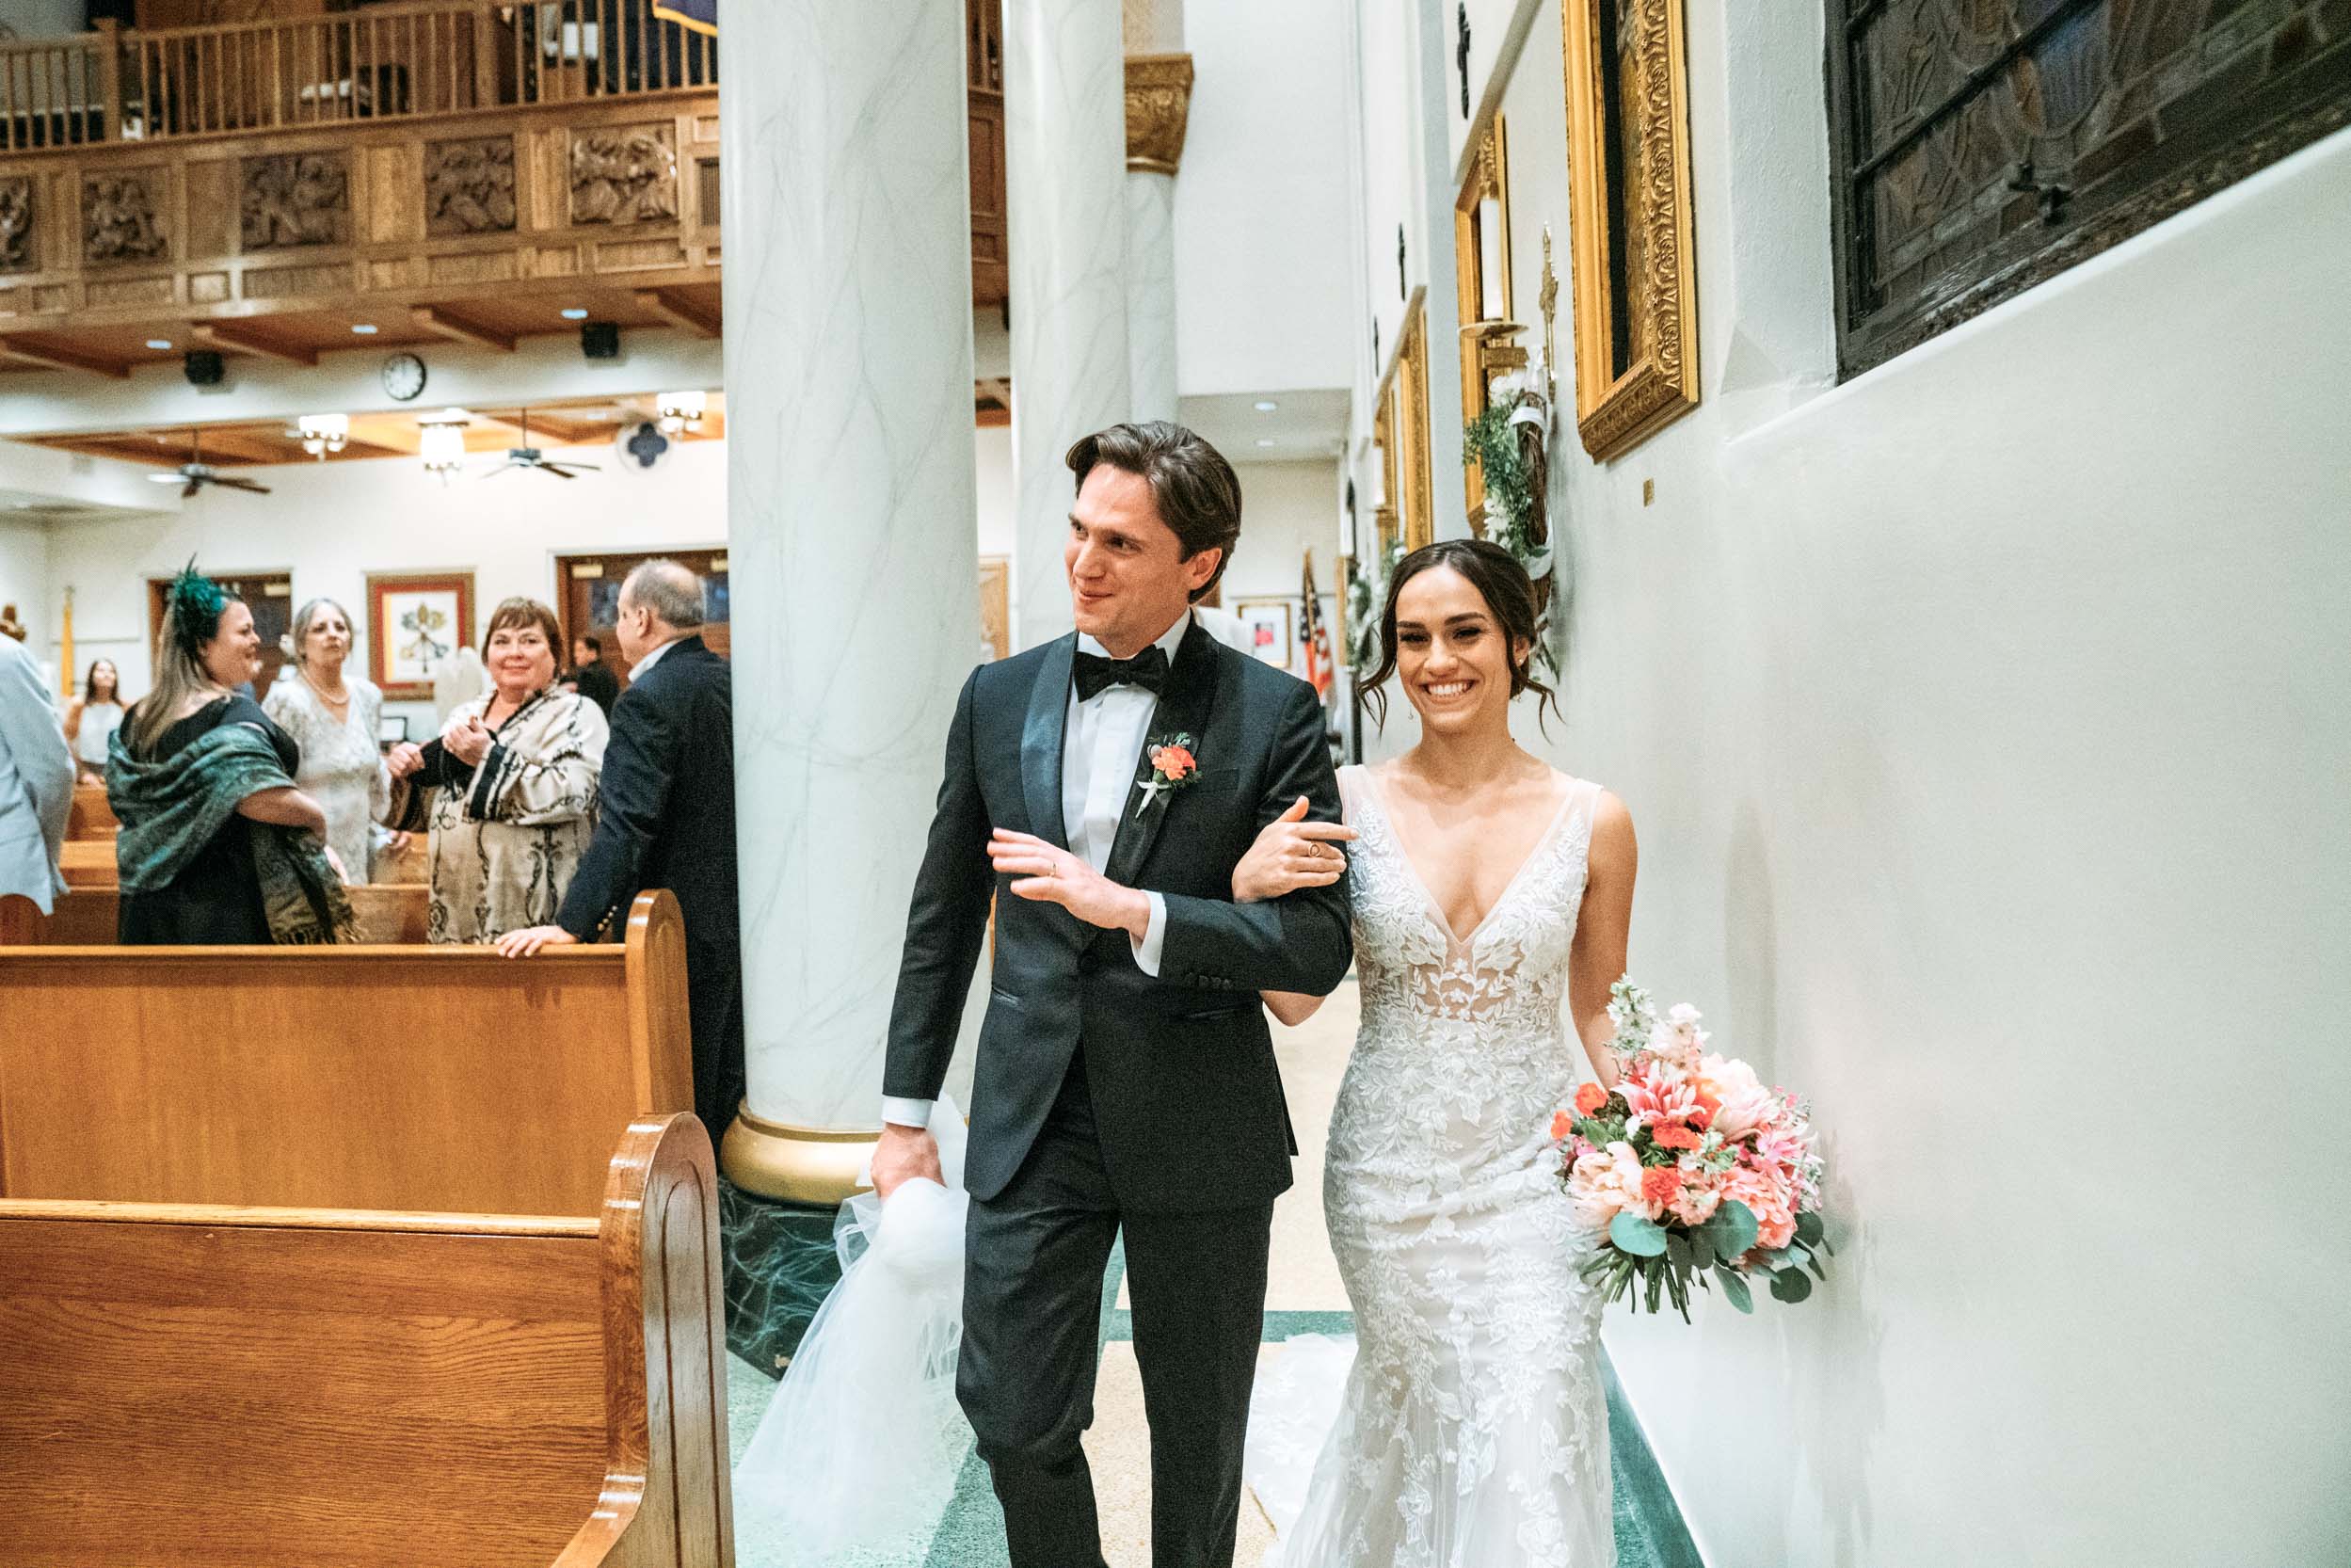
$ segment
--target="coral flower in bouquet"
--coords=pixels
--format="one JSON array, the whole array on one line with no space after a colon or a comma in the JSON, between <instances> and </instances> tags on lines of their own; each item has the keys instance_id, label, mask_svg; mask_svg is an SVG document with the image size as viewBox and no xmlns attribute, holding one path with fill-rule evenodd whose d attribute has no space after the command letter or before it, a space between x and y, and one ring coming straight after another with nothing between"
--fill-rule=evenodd
<instances>
[{"instance_id":1,"label":"coral flower in bouquet","mask_svg":"<svg viewBox=\"0 0 2351 1568\"><path fill-rule=\"evenodd\" d=\"M1712 1052L1696 1009L1677 1004L1660 1020L1647 993L1628 980L1619 980L1609 1008L1620 1076L1612 1092L1593 1082L1581 1085L1573 1107L1556 1113L1551 1130L1562 1148L1561 1176L1580 1221L1604 1239L1584 1269L1610 1303L1630 1292L1636 1305L1655 1313L1666 1299L1687 1320L1690 1282L1706 1287L1708 1274L1739 1311L1751 1311L1751 1277L1763 1272L1775 1298L1791 1304L1807 1299L1812 1276L1827 1279L1821 1257L1831 1255L1820 1216L1821 1165L1805 1104L1794 1095L1762 1084L1748 1064Z\"/></svg>"}]
</instances>

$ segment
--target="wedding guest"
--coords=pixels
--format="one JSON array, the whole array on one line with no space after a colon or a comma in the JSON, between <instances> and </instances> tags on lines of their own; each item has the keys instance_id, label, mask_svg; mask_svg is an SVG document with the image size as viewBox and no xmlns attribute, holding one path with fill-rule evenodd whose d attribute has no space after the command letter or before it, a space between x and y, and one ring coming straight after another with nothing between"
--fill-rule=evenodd
<instances>
[{"instance_id":1,"label":"wedding guest","mask_svg":"<svg viewBox=\"0 0 2351 1568\"><path fill-rule=\"evenodd\" d=\"M591 634L583 633L572 641L572 667L563 679L570 689L593 700L609 719L619 695L618 680L611 667L603 663L601 640Z\"/></svg>"},{"instance_id":2,"label":"wedding guest","mask_svg":"<svg viewBox=\"0 0 2351 1568\"><path fill-rule=\"evenodd\" d=\"M677 896L684 926L696 1109L715 1141L732 1119L744 1091L744 1030L739 943L730 665L708 648L699 633L706 615L703 586L696 573L673 561L654 560L636 566L623 583L616 626L622 653L632 662L632 683L616 704L601 782L601 816L554 922L509 934L499 945L508 956L526 956L546 946L587 940L616 926L639 889L664 887Z\"/></svg>"},{"instance_id":3,"label":"wedding guest","mask_svg":"<svg viewBox=\"0 0 2351 1568\"><path fill-rule=\"evenodd\" d=\"M64 717L64 734L73 749L79 781L92 783L103 781L110 740L122 720L126 706L120 701L118 668L110 659L99 658L88 666L84 692L71 700Z\"/></svg>"},{"instance_id":4,"label":"wedding guest","mask_svg":"<svg viewBox=\"0 0 2351 1568\"><path fill-rule=\"evenodd\" d=\"M303 605L295 617L288 641L290 666L269 688L263 709L298 745L301 759L295 781L322 805L328 823L327 838L351 883L373 881L376 823L389 808L391 778L377 742L382 699L379 687L345 670L353 640L350 617L336 600L319 597Z\"/></svg>"},{"instance_id":5,"label":"wedding guest","mask_svg":"<svg viewBox=\"0 0 2351 1568\"><path fill-rule=\"evenodd\" d=\"M49 703L47 686L30 654L13 639L0 638L0 899L14 895L28 899L44 914L51 912L55 897L66 891L58 866L72 800L74 766Z\"/></svg>"},{"instance_id":6,"label":"wedding guest","mask_svg":"<svg viewBox=\"0 0 2351 1568\"><path fill-rule=\"evenodd\" d=\"M553 921L595 825L608 728L595 703L554 684L560 634L553 612L537 600L517 596L497 605L486 630L489 693L457 705L438 739L421 747L405 742L392 750L387 765L413 790L433 791L423 816L430 827L428 939L442 943L490 942L512 930ZM403 826L414 813L398 812Z\"/></svg>"},{"instance_id":7,"label":"wedding guest","mask_svg":"<svg viewBox=\"0 0 2351 1568\"><path fill-rule=\"evenodd\" d=\"M260 642L249 608L189 568L167 590L165 622L156 646L154 690L130 710L111 746L106 780L109 802L120 824L116 846L120 885L119 940L125 945L310 943L348 939L352 915L333 852L324 844L326 812L293 779L301 763L297 744L252 700L233 689L258 673Z\"/></svg>"}]
</instances>

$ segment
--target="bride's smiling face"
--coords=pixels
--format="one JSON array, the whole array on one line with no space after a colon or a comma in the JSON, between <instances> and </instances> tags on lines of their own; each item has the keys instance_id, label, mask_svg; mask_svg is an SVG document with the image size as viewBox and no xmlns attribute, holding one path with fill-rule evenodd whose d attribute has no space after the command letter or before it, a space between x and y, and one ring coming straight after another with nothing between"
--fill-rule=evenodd
<instances>
[{"instance_id":1,"label":"bride's smiling face","mask_svg":"<svg viewBox=\"0 0 2351 1568\"><path fill-rule=\"evenodd\" d=\"M1529 652L1523 640L1513 648L1493 611L1473 583L1450 567L1439 565L1417 572L1402 584L1397 598L1397 674L1425 729L1459 733L1506 722L1514 665Z\"/></svg>"}]
</instances>

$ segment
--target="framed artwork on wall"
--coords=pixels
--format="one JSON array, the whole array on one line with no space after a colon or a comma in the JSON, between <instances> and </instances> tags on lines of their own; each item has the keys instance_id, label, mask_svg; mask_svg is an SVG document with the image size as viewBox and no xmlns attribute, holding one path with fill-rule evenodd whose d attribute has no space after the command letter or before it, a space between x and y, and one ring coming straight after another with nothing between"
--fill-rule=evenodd
<instances>
[{"instance_id":1,"label":"framed artwork on wall","mask_svg":"<svg viewBox=\"0 0 2351 1568\"><path fill-rule=\"evenodd\" d=\"M1490 406L1490 380L1496 372L1524 366L1527 354L1510 341L1523 328L1511 319L1514 306L1510 251L1510 207L1505 120L1497 111L1478 136L1476 152L1455 205L1456 263L1461 339L1463 424L1472 422ZM1475 519L1485 497L1481 466L1470 458L1464 467L1465 504Z\"/></svg>"},{"instance_id":2,"label":"framed artwork on wall","mask_svg":"<svg viewBox=\"0 0 2351 1568\"><path fill-rule=\"evenodd\" d=\"M1562 0L1570 188L1574 341L1578 428L1584 446L1597 461L1619 456L1698 405L1696 289L1682 0Z\"/></svg>"},{"instance_id":3,"label":"framed artwork on wall","mask_svg":"<svg viewBox=\"0 0 2351 1568\"><path fill-rule=\"evenodd\" d=\"M370 676L388 700L424 700L432 697L432 676L440 662L453 656L458 648L474 646L473 577L470 571L424 574L371 575L367 581Z\"/></svg>"},{"instance_id":4,"label":"framed artwork on wall","mask_svg":"<svg viewBox=\"0 0 2351 1568\"><path fill-rule=\"evenodd\" d=\"M1294 656L1292 620L1295 604L1291 599L1246 599L1236 601L1235 610L1250 633L1252 651L1259 660L1285 669L1293 668Z\"/></svg>"},{"instance_id":5,"label":"framed artwork on wall","mask_svg":"<svg viewBox=\"0 0 2351 1568\"><path fill-rule=\"evenodd\" d=\"M1379 394L1385 417L1383 445L1387 452L1386 473L1395 480L1383 500L1398 516L1406 551L1416 550L1434 539L1431 460L1425 290L1415 290L1410 302L1392 362Z\"/></svg>"}]
</instances>

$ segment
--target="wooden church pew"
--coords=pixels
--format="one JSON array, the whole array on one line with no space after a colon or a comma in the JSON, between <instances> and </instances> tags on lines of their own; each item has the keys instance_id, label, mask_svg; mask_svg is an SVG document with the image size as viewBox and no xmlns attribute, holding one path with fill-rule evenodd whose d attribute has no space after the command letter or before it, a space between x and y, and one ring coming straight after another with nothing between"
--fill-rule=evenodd
<instances>
[{"instance_id":1,"label":"wooden church pew","mask_svg":"<svg viewBox=\"0 0 2351 1568\"><path fill-rule=\"evenodd\" d=\"M674 896L654 890L632 904L624 944L560 948L528 960L507 960L489 948L330 946L307 948L57 946L0 948L0 1196L551 1214L595 1212L605 1155L631 1117L693 1107L682 928Z\"/></svg>"},{"instance_id":2,"label":"wooden church pew","mask_svg":"<svg viewBox=\"0 0 2351 1568\"><path fill-rule=\"evenodd\" d=\"M116 839L111 835L102 838L68 839L61 847L60 868L67 884L72 888L112 888L119 885Z\"/></svg>"},{"instance_id":3,"label":"wooden church pew","mask_svg":"<svg viewBox=\"0 0 2351 1568\"><path fill-rule=\"evenodd\" d=\"M69 818L68 838L74 840L111 840L119 830L119 822L110 806L104 784L76 784Z\"/></svg>"},{"instance_id":4,"label":"wooden church pew","mask_svg":"<svg viewBox=\"0 0 2351 1568\"><path fill-rule=\"evenodd\" d=\"M0 911L0 945L110 945L116 941L120 905L118 888L83 887L56 901L55 912L44 918L27 903L22 911ZM424 944L430 892L424 885L362 885L345 888L353 906L359 942L372 944Z\"/></svg>"},{"instance_id":5,"label":"wooden church pew","mask_svg":"<svg viewBox=\"0 0 2351 1568\"><path fill-rule=\"evenodd\" d=\"M601 1198L589 1214L568 1218L0 1200L0 1562L53 1568L216 1568L332 1563L344 1568L732 1568L715 1174L708 1137L689 1113L632 1122L608 1161L592 1161Z\"/></svg>"}]
</instances>

